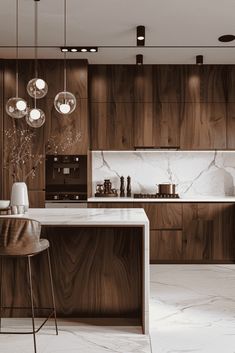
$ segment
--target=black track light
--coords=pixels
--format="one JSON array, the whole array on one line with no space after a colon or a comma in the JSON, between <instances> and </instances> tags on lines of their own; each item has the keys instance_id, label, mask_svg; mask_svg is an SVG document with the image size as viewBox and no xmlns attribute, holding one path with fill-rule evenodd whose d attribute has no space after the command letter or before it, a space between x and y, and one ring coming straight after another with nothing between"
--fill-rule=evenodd
<instances>
[{"instance_id":1,"label":"black track light","mask_svg":"<svg viewBox=\"0 0 235 353\"><path fill-rule=\"evenodd\" d=\"M136 57L136 65L143 65L143 55L141 54L137 54Z\"/></svg>"},{"instance_id":2,"label":"black track light","mask_svg":"<svg viewBox=\"0 0 235 353\"><path fill-rule=\"evenodd\" d=\"M145 44L145 26L139 25L141 26L137 26L137 46L144 46Z\"/></svg>"},{"instance_id":3,"label":"black track light","mask_svg":"<svg viewBox=\"0 0 235 353\"><path fill-rule=\"evenodd\" d=\"M196 64L199 65L203 65L203 55L197 55L196 58Z\"/></svg>"},{"instance_id":4,"label":"black track light","mask_svg":"<svg viewBox=\"0 0 235 353\"><path fill-rule=\"evenodd\" d=\"M234 40L235 40L235 36L230 34L226 34L228 35L223 35L218 38L219 41L222 42L226 42L224 43L230 42Z\"/></svg>"}]
</instances>

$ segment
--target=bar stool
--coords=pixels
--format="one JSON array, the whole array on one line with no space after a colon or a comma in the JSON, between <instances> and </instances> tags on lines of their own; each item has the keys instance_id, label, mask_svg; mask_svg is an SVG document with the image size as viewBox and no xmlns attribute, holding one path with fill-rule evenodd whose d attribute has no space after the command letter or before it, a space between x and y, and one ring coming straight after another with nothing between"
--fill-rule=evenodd
<instances>
[{"instance_id":1,"label":"bar stool","mask_svg":"<svg viewBox=\"0 0 235 353\"><path fill-rule=\"evenodd\" d=\"M54 316L56 336L58 334L55 303L53 283L50 258L49 247L50 245L48 240L44 239L40 239L41 225L38 221L30 219L22 218L2 217L0 220L0 334L33 334L34 352L37 353L36 340L36 334L44 325L50 317ZM3 289L3 285L2 281L3 277L3 257L12 258L25 258L27 261L27 266L29 282L30 301L31 307L27 308L2 306ZM45 251L47 252L47 258L50 281L51 296L52 302L52 307L39 309L46 309L50 310L49 316L44 321L37 330L35 327L35 309L33 297L33 285L32 281L31 258ZM2 332L1 328L2 310L4 309L31 309L32 317L32 331L26 332Z\"/></svg>"}]
</instances>

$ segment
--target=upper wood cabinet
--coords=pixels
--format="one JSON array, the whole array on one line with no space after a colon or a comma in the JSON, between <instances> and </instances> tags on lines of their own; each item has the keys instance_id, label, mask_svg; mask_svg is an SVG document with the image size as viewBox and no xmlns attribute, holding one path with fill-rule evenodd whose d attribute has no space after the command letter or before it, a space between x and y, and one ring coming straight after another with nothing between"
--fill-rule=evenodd
<instances>
[{"instance_id":1,"label":"upper wood cabinet","mask_svg":"<svg viewBox=\"0 0 235 353\"><path fill-rule=\"evenodd\" d=\"M226 109L226 105L225 101L220 103L186 103L182 106L181 115L180 138L180 149L193 149L195 150L200 149L226 149L226 117L227 113Z\"/></svg>"},{"instance_id":2,"label":"upper wood cabinet","mask_svg":"<svg viewBox=\"0 0 235 353\"><path fill-rule=\"evenodd\" d=\"M133 103L119 103L111 102L109 103L90 103L91 128L91 149L97 150L101 149L112 150L128 150L133 149Z\"/></svg>"},{"instance_id":3,"label":"upper wood cabinet","mask_svg":"<svg viewBox=\"0 0 235 353\"><path fill-rule=\"evenodd\" d=\"M134 149L138 147L175 147L188 150L207 149L219 149L234 148L235 144L233 116L233 106L227 104L235 102L235 66L217 65L148 65L141 67L134 65L90 65L89 70L89 90L92 149ZM117 138L111 133L114 127ZM110 142L106 131L111 134Z\"/></svg>"}]
</instances>

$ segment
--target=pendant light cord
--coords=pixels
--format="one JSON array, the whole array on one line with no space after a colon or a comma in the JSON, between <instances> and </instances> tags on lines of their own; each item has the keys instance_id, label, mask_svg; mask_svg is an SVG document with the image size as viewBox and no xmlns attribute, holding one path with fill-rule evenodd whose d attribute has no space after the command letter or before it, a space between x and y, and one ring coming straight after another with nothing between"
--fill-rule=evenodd
<instances>
[{"instance_id":1,"label":"pendant light cord","mask_svg":"<svg viewBox=\"0 0 235 353\"><path fill-rule=\"evenodd\" d=\"M66 0L64 0L64 47L66 47L67 43L66 36L67 38L67 31L66 33L67 27L67 4ZM64 52L64 92L68 91L67 90L67 80L66 63L66 52Z\"/></svg>"},{"instance_id":2,"label":"pendant light cord","mask_svg":"<svg viewBox=\"0 0 235 353\"><path fill-rule=\"evenodd\" d=\"M38 47L38 2L34 0L35 1L34 16L34 43L35 65L35 78L37 78L38 74L38 59L37 61L38 50L37 45ZM34 103L34 107L36 110L36 87L35 90Z\"/></svg>"},{"instance_id":3,"label":"pendant light cord","mask_svg":"<svg viewBox=\"0 0 235 353\"><path fill-rule=\"evenodd\" d=\"M18 0L16 0L16 95L17 99L19 94L18 92L19 90L18 86L19 76L18 70L19 66L18 64L19 50L19 41L18 34L19 18L19 4Z\"/></svg>"}]
</instances>

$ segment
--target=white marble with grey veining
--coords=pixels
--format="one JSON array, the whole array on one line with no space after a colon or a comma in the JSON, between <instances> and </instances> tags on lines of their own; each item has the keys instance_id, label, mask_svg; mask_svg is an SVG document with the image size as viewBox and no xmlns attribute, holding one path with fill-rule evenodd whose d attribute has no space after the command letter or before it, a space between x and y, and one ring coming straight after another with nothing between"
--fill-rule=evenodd
<instances>
[{"instance_id":1,"label":"white marble with grey veining","mask_svg":"<svg viewBox=\"0 0 235 353\"><path fill-rule=\"evenodd\" d=\"M188 353L192 352L203 353L235 353L235 265L152 265L151 270L150 331L152 350L155 353Z\"/></svg>"},{"instance_id":2,"label":"white marble with grey veining","mask_svg":"<svg viewBox=\"0 0 235 353\"><path fill-rule=\"evenodd\" d=\"M59 337L54 334L53 321L37 335L38 353L75 353L79 352L88 353L223 353L235 353L235 265L150 265L150 272L151 285L150 292L150 335L142 335L141 327L122 327L92 326L79 323L74 320L59 320ZM0 353L33 353L33 341L30 335L18 335L14 336L0 335ZM20 324L21 328L30 327L30 320L26 326L25 320L14 319L5 321L3 326L16 327Z\"/></svg>"},{"instance_id":3,"label":"white marble with grey veining","mask_svg":"<svg viewBox=\"0 0 235 353\"><path fill-rule=\"evenodd\" d=\"M216 196L221 197L235 195L235 151L92 151L92 186L94 195L97 183L102 183L104 179L110 179L114 188L120 189L120 175L126 178L129 174L132 179L132 193L157 193L157 188L156 184L163 183L175 183L177 186L177 191L181 197L191 198L210 197Z\"/></svg>"}]
</instances>

